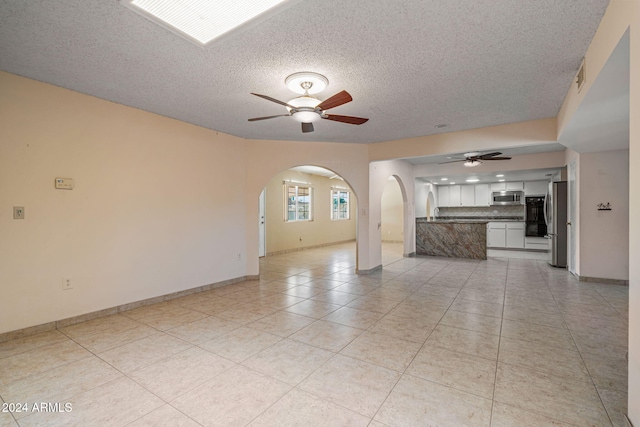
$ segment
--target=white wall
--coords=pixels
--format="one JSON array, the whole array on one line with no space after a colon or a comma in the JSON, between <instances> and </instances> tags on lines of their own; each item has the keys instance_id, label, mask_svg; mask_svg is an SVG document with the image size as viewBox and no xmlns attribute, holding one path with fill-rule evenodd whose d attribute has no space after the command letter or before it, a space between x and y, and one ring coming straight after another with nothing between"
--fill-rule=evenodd
<instances>
[{"instance_id":1,"label":"white wall","mask_svg":"<svg viewBox=\"0 0 640 427\"><path fill-rule=\"evenodd\" d=\"M245 275L245 168L246 146L244 140L6 73L0 73L0 177L0 333L27 327ZM53 189L55 177L74 178L76 188L70 191ZM12 220L12 206L25 206L25 220ZM62 277L71 277L74 289L62 291Z\"/></svg>"},{"instance_id":2,"label":"white wall","mask_svg":"<svg viewBox=\"0 0 640 427\"><path fill-rule=\"evenodd\" d=\"M387 179L382 195L381 202L381 235L382 241L399 242L403 241L404 220L403 211L404 204L401 190L396 178Z\"/></svg>"},{"instance_id":3,"label":"white wall","mask_svg":"<svg viewBox=\"0 0 640 427\"><path fill-rule=\"evenodd\" d=\"M355 195L345 182L338 179L330 179L326 177L293 171L285 171L270 181L266 188L266 246L267 254L294 249L310 247L356 239L356 209L357 201ZM312 207L313 221L284 221L285 198L283 181L289 181L309 183L312 188ZM332 187L347 188L350 192L350 218L346 220L331 220L331 213L332 207L331 192Z\"/></svg>"},{"instance_id":4,"label":"white wall","mask_svg":"<svg viewBox=\"0 0 640 427\"><path fill-rule=\"evenodd\" d=\"M609 279L628 280L629 274L629 150L617 150L594 153L584 153L580 155L580 170L579 174L580 190L579 214L580 218L580 276ZM612 204L612 211L597 211L598 203Z\"/></svg>"}]
</instances>

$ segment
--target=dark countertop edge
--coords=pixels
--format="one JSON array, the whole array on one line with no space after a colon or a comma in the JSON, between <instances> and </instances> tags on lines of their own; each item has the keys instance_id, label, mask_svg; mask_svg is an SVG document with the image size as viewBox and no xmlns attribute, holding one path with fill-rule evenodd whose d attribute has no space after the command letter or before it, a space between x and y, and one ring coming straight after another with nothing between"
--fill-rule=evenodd
<instances>
[{"instance_id":1,"label":"dark countertop edge","mask_svg":"<svg viewBox=\"0 0 640 427\"><path fill-rule=\"evenodd\" d=\"M466 219L462 218L458 218L436 219L428 222L426 217L418 217L415 222L422 222L445 223L474 223L503 222L525 222L525 219L516 219L508 218L510 219L496 218L487 218L483 219L475 218Z\"/></svg>"},{"instance_id":2,"label":"dark countertop edge","mask_svg":"<svg viewBox=\"0 0 640 427\"><path fill-rule=\"evenodd\" d=\"M416 219L416 223L427 224L436 224L440 225L451 224L486 224L493 221L485 220L444 220L428 221L425 219Z\"/></svg>"}]
</instances>

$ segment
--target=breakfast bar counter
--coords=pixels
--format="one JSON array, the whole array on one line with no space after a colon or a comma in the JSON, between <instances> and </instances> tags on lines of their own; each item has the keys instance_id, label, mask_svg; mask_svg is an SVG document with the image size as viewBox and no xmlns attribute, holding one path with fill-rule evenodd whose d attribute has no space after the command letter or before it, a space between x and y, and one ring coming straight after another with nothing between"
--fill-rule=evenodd
<instances>
[{"instance_id":1,"label":"breakfast bar counter","mask_svg":"<svg viewBox=\"0 0 640 427\"><path fill-rule=\"evenodd\" d=\"M429 221L425 218L416 218L416 255L423 255L487 260L487 238L486 225L488 221L477 220L473 221L463 220L459 221L453 220Z\"/></svg>"}]
</instances>

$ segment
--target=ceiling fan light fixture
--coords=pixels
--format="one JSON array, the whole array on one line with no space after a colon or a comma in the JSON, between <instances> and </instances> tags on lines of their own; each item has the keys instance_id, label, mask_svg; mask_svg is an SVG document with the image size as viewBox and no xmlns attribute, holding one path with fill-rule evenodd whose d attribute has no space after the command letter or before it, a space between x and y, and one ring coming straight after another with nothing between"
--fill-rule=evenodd
<instances>
[{"instance_id":1,"label":"ceiling fan light fixture","mask_svg":"<svg viewBox=\"0 0 640 427\"><path fill-rule=\"evenodd\" d=\"M479 160L468 160L463 163L463 165L466 167L475 167L483 163Z\"/></svg>"},{"instance_id":2,"label":"ceiling fan light fixture","mask_svg":"<svg viewBox=\"0 0 640 427\"><path fill-rule=\"evenodd\" d=\"M288 111L292 113L292 117L299 122L310 123L317 121L321 118L320 114L315 110L316 106L320 104L321 101L313 97L307 96L303 96L292 99L286 103L297 108L293 110L288 107L286 107Z\"/></svg>"},{"instance_id":3,"label":"ceiling fan light fixture","mask_svg":"<svg viewBox=\"0 0 640 427\"><path fill-rule=\"evenodd\" d=\"M289 75L285 80L285 83L288 89L295 93L302 94L314 94L322 92L327 87L329 83L328 79L324 76L320 74L312 72L300 72Z\"/></svg>"}]
</instances>

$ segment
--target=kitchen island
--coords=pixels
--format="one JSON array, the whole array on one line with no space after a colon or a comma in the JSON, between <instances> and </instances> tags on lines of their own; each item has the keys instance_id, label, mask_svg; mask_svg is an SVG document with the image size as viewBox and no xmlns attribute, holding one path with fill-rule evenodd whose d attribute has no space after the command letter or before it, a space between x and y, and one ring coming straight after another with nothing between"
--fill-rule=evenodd
<instances>
[{"instance_id":1,"label":"kitchen island","mask_svg":"<svg viewBox=\"0 0 640 427\"><path fill-rule=\"evenodd\" d=\"M441 220L429 221L425 218L416 218L416 255L423 255L474 259L487 260L487 235L486 228L487 220Z\"/></svg>"}]
</instances>

